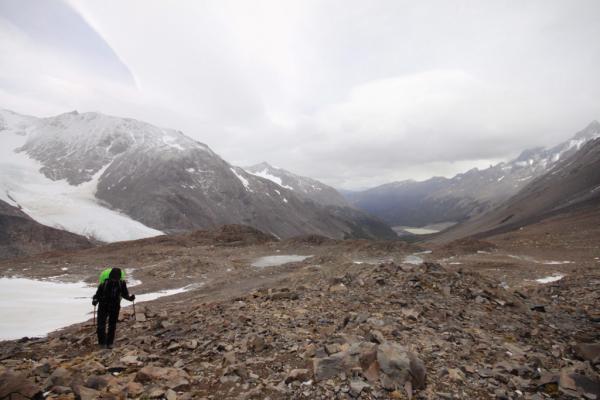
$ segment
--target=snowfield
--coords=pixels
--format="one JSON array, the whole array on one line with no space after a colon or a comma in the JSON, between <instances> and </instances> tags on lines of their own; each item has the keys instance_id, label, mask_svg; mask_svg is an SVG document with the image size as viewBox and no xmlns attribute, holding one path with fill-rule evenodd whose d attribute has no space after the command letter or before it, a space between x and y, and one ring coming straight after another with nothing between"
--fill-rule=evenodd
<instances>
[{"instance_id":1,"label":"snowfield","mask_svg":"<svg viewBox=\"0 0 600 400\"><path fill-rule=\"evenodd\" d=\"M0 340L18 339L25 336L32 337L44 336L53 331L75 323L83 322L92 318L93 308L91 302L96 289L83 282L71 283L52 281L41 281L23 278L0 278ZM179 288L137 295L136 302L150 301L163 297L185 292L196 288L202 285L197 284ZM121 307L128 306L132 303L122 300ZM135 293L135 290L129 292Z\"/></svg>"},{"instance_id":2,"label":"snowfield","mask_svg":"<svg viewBox=\"0 0 600 400\"><path fill-rule=\"evenodd\" d=\"M42 336L52 331L71 324L84 321L92 317L93 308L91 302L95 289L82 282L76 283L60 283L48 281L39 281L21 278L0 278L0 326L0 340L15 339L25 336Z\"/></svg>"},{"instance_id":3,"label":"snowfield","mask_svg":"<svg viewBox=\"0 0 600 400\"><path fill-rule=\"evenodd\" d=\"M163 232L148 227L115 210L103 206L95 197L98 180L110 164L106 165L94 175L93 179L76 186L71 185L65 180L53 181L40 172L42 165L23 152L16 151L29 140L35 128L35 123L24 117L20 121L18 115L2 111L0 115L8 126L0 126L0 199L23 210L28 215L41 224L65 230L105 242L109 242L139 239L163 234Z\"/></svg>"},{"instance_id":4,"label":"snowfield","mask_svg":"<svg viewBox=\"0 0 600 400\"><path fill-rule=\"evenodd\" d=\"M294 188L290 186L286 185L283 184L281 178L270 174L267 168L266 168L261 171L256 172L252 172L247 170L245 171L251 174L271 181L282 187L290 190L294 190Z\"/></svg>"}]
</instances>

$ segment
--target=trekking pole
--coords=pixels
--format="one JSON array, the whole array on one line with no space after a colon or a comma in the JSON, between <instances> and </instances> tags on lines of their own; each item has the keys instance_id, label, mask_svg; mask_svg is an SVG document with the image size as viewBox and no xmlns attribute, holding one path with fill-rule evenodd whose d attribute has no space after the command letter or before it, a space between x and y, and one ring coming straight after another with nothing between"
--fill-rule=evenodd
<instances>
[{"instance_id":1,"label":"trekking pole","mask_svg":"<svg viewBox=\"0 0 600 400\"><path fill-rule=\"evenodd\" d=\"M135 304L135 300L133 300L133 306L134 318L134 322L136 319L136 315Z\"/></svg>"}]
</instances>

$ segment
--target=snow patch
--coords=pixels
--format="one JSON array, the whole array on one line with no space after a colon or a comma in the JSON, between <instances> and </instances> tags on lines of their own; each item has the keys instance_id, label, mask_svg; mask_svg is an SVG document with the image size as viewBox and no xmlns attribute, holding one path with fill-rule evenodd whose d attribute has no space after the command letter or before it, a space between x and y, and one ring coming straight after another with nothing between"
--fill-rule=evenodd
<instances>
[{"instance_id":1,"label":"snow patch","mask_svg":"<svg viewBox=\"0 0 600 400\"><path fill-rule=\"evenodd\" d=\"M569 261L545 261L541 263L547 265L555 265L570 264L575 262Z\"/></svg>"},{"instance_id":2,"label":"snow patch","mask_svg":"<svg viewBox=\"0 0 600 400\"><path fill-rule=\"evenodd\" d=\"M166 136L166 135L162 137L162 140L164 144L172 148L174 148L180 151L182 151L186 149L178 143L176 143L177 139L171 136Z\"/></svg>"},{"instance_id":3,"label":"snow patch","mask_svg":"<svg viewBox=\"0 0 600 400\"><path fill-rule=\"evenodd\" d=\"M238 178L243 185L247 191L252 192L251 188L250 190L250 185L248 180L238 173L234 168L230 168L230 169L234 175Z\"/></svg>"},{"instance_id":4,"label":"snow patch","mask_svg":"<svg viewBox=\"0 0 600 400\"><path fill-rule=\"evenodd\" d=\"M283 184L281 178L273 175L268 172L270 171L266 168L261 171L256 172L246 171L249 173L256 176L264 178L273 182L282 187L290 190L294 190L294 188Z\"/></svg>"},{"instance_id":5,"label":"snow patch","mask_svg":"<svg viewBox=\"0 0 600 400\"><path fill-rule=\"evenodd\" d=\"M537 279L535 281L542 284L550 283L555 282L560 280L565 276L560 274L556 274L554 275L548 276L543 278Z\"/></svg>"},{"instance_id":6,"label":"snow patch","mask_svg":"<svg viewBox=\"0 0 600 400\"><path fill-rule=\"evenodd\" d=\"M0 340L18 339L24 336L32 337L43 336L53 331L72 324L86 321L92 317L93 309L91 303L91 299L97 288L89 286L84 282L71 283L51 281L41 281L23 278L0 278ZM199 287L203 283L199 283L180 288L144 294L136 295L136 302L148 301L188 291Z\"/></svg>"},{"instance_id":7,"label":"snow patch","mask_svg":"<svg viewBox=\"0 0 600 400\"><path fill-rule=\"evenodd\" d=\"M142 281L133 278L133 272L136 270L132 268L126 268L125 270L126 282L128 287L133 287L138 286L142 284Z\"/></svg>"},{"instance_id":8,"label":"snow patch","mask_svg":"<svg viewBox=\"0 0 600 400\"><path fill-rule=\"evenodd\" d=\"M91 299L96 290L83 282L71 283L62 283L47 281L39 281L22 278L0 278L0 328L0 340L16 339L25 336L43 336L52 331L71 324L84 321L91 317L92 308Z\"/></svg>"},{"instance_id":9,"label":"snow patch","mask_svg":"<svg viewBox=\"0 0 600 400\"><path fill-rule=\"evenodd\" d=\"M180 288L173 289L163 290L156 292L148 293L144 294L136 295L136 302L140 302L151 301L162 297L175 295L176 294L182 293L198 288L204 284L200 283L198 284L193 284Z\"/></svg>"},{"instance_id":10,"label":"snow patch","mask_svg":"<svg viewBox=\"0 0 600 400\"><path fill-rule=\"evenodd\" d=\"M413 254L414 255L409 255L404 258L403 261L405 263L414 265L418 265L424 262L422 258L418 256Z\"/></svg>"}]
</instances>

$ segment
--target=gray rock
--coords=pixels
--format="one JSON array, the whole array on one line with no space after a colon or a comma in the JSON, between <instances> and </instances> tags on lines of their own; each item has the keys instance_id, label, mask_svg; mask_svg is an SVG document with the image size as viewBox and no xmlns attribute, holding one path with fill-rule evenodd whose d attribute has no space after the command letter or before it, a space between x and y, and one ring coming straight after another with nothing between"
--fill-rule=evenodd
<instances>
[{"instance_id":1,"label":"gray rock","mask_svg":"<svg viewBox=\"0 0 600 400\"><path fill-rule=\"evenodd\" d=\"M0 399L11 399L11 397L15 399L21 398L22 399L29 399L40 400L44 398L41 388L33 383L24 375L16 373L10 370L8 370L0 375Z\"/></svg>"},{"instance_id":2,"label":"gray rock","mask_svg":"<svg viewBox=\"0 0 600 400\"><path fill-rule=\"evenodd\" d=\"M600 343L580 343L574 346L573 350L576 356L583 360L592 362L594 364L600 363Z\"/></svg>"},{"instance_id":3,"label":"gray rock","mask_svg":"<svg viewBox=\"0 0 600 400\"><path fill-rule=\"evenodd\" d=\"M353 397L357 397L364 391L368 390L371 386L366 382L362 380L358 379L354 379L350 381L350 395Z\"/></svg>"},{"instance_id":4,"label":"gray rock","mask_svg":"<svg viewBox=\"0 0 600 400\"><path fill-rule=\"evenodd\" d=\"M302 381L300 382L306 381L310 378L311 374L309 370L307 369L293 369L288 375L285 380L286 384L295 381Z\"/></svg>"},{"instance_id":5,"label":"gray rock","mask_svg":"<svg viewBox=\"0 0 600 400\"><path fill-rule=\"evenodd\" d=\"M72 376L71 372L64 368L60 367L55 369L52 373L48 378L46 385L46 387L57 386L69 386L71 382Z\"/></svg>"},{"instance_id":6,"label":"gray rock","mask_svg":"<svg viewBox=\"0 0 600 400\"><path fill-rule=\"evenodd\" d=\"M415 355L399 344L390 342L379 345L377 352L377 360L382 372L393 381L397 388L403 387L406 382L411 382L414 389L420 389L424 388L426 383L426 374L423 362Z\"/></svg>"}]
</instances>

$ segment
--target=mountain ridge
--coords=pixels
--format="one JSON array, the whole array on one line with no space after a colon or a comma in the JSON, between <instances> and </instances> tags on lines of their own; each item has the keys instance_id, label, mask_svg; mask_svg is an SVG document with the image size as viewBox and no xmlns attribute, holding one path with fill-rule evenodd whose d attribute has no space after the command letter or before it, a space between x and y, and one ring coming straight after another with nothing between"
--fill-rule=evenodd
<instances>
[{"instance_id":1,"label":"mountain ridge","mask_svg":"<svg viewBox=\"0 0 600 400\"><path fill-rule=\"evenodd\" d=\"M298 175L284 169L273 166L266 162L264 162L248 167L244 167L245 170L253 175L267 179L286 189L292 190L302 197L323 205L329 205L345 207L350 206L343 196L334 188L314 179Z\"/></svg>"},{"instance_id":2,"label":"mountain ridge","mask_svg":"<svg viewBox=\"0 0 600 400\"><path fill-rule=\"evenodd\" d=\"M282 188L273 182L253 175L225 161L204 144L190 138L179 131L156 127L145 122L95 113L70 112L53 117L37 118L4 111L0 115L0 140L6 144L0 169L6 172L0 179L0 198L12 204L29 208L34 219L106 241L128 240L173 232L206 228L229 224L250 225L282 238L311 233L337 238L352 236L358 232L365 237L394 238L393 231L383 223L347 206L322 205ZM70 213L85 206L89 210L74 218ZM39 200L39 187L48 192L42 205ZM117 235L112 231L115 226L123 227ZM68 202L75 202L75 207L66 207ZM55 193L59 191L59 199L51 198Z\"/></svg>"},{"instance_id":3,"label":"mountain ridge","mask_svg":"<svg viewBox=\"0 0 600 400\"><path fill-rule=\"evenodd\" d=\"M452 221L461 222L490 210L515 194L534 178L543 174L559 161L575 153L588 141L600 136L600 123L595 120L564 142L548 148L538 147L524 150L515 158L508 162L502 162L484 170L474 169L458 174L451 178L434 177L422 182L409 181L393 182L360 192L345 194L351 204L382 219L390 225L419 226Z\"/></svg>"},{"instance_id":4,"label":"mountain ridge","mask_svg":"<svg viewBox=\"0 0 600 400\"><path fill-rule=\"evenodd\" d=\"M531 182L513 196L496 208L472 220L451 228L447 231L434 238L434 241L443 241L467 236L486 237L515 230L550 217L572 211L576 212L580 209L600 210L600 137L588 141L579 151L555 164L551 169Z\"/></svg>"}]
</instances>

